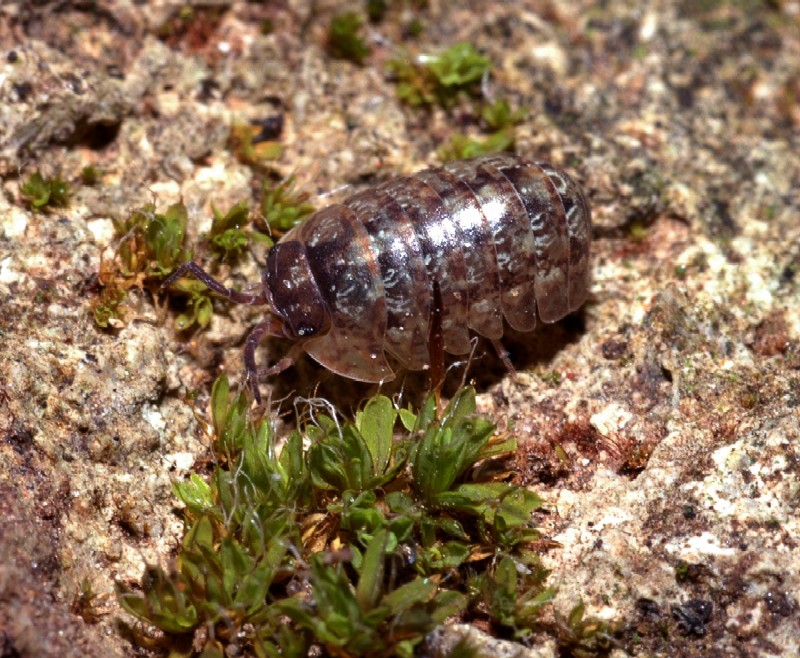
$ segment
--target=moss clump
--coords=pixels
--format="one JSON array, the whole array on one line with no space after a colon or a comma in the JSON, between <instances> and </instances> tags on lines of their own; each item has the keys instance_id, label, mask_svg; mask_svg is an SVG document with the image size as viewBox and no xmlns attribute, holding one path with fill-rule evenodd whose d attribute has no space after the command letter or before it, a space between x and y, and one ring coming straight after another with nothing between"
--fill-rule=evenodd
<instances>
[{"instance_id":1,"label":"moss clump","mask_svg":"<svg viewBox=\"0 0 800 658\"><path fill-rule=\"evenodd\" d=\"M71 193L69 184L58 176L50 177L44 177L37 171L30 175L20 188L21 195L33 210L44 210L57 207L62 208L68 206Z\"/></svg>"},{"instance_id":2,"label":"moss clump","mask_svg":"<svg viewBox=\"0 0 800 658\"><path fill-rule=\"evenodd\" d=\"M102 263L98 280L102 288L99 296L91 305L95 323L102 328L119 328L123 326L126 314L125 299L130 288L149 288L155 291L161 281L183 263L191 258L191 251L185 246L188 215L186 207L181 203L177 203L160 212L153 204L148 204L114 221L117 247L113 258ZM213 310L208 292L200 282L187 282L187 289L180 291L189 296L188 312L177 319L178 327L183 328L196 322L202 326L208 325Z\"/></svg>"},{"instance_id":3,"label":"moss clump","mask_svg":"<svg viewBox=\"0 0 800 658\"><path fill-rule=\"evenodd\" d=\"M328 51L335 57L348 60L360 65L364 62L371 52L369 47L361 34L361 30L364 24L362 17L354 12L346 12L335 15L331 21L328 32L327 43Z\"/></svg>"},{"instance_id":4,"label":"moss clump","mask_svg":"<svg viewBox=\"0 0 800 658\"><path fill-rule=\"evenodd\" d=\"M308 202L308 195L295 189L295 178L292 176L277 184L265 181L262 192L261 212L270 232L285 233L304 219L314 211L314 206Z\"/></svg>"},{"instance_id":5,"label":"moss clump","mask_svg":"<svg viewBox=\"0 0 800 658\"><path fill-rule=\"evenodd\" d=\"M438 154L442 161L459 160L502 151L513 151L515 145L516 127L525 117L525 112L513 109L506 99L487 101L482 95L482 82L490 72L490 61L469 43L458 43L438 55L418 57L414 62L408 55L397 56L388 62L387 66L390 76L396 81L398 98L413 107L431 108L437 105L450 112L458 105L470 107L475 123L479 123L484 133L483 138L458 133L451 136L450 141L439 149Z\"/></svg>"},{"instance_id":6,"label":"moss clump","mask_svg":"<svg viewBox=\"0 0 800 658\"><path fill-rule=\"evenodd\" d=\"M272 162L280 158L283 153L283 145L277 141L267 132L270 138L264 138L265 131L262 125L237 122L231 126L231 130L228 140L228 145L231 151L238 160L258 171L263 170Z\"/></svg>"},{"instance_id":7,"label":"moss clump","mask_svg":"<svg viewBox=\"0 0 800 658\"><path fill-rule=\"evenodd\" d=\"M509 455L516 447L514 440L496 436L492 423L476 415L474 389L462 389L440 415L431 397L419 411L397 408L387 397L374 397L349 423L309 408L296 431L280 442L267 419L255 419L249 411L250 401L244 394L232 395L224 377L214 384L211 400L215 468L208 480L195 475L173 487L184 506L185 535L172 570L149 567L138 586L119 586L121 604L138 619L161 629L176 646L192 647L191 655L220 656L234 650L260 656L305 656L312 646L336 656L411 656L426 634L452 616L484 620L521 640L542 629L539 614L555 593L544 585L547 574L532 547L538 536L530 518L543 502L529 490L477 472L476 463ZM583 618L583 607L553 631L578 648L599 634Z\"/></svg>"},{"instance_id":8,"label":"moss clump","mask_svg":"<svg viewBox=\"0 0 800 658\"><path fill-rule=\"evenodd\" d=\"M192 257L192 251L186 244L188 213L183 203L176 203L162 211L148 204L114 221L117 245L113 258L103 262L98 278L102 291L91 307L97 326L116 328L123 326L126 313L125 302L127 291L134 287L151 290L155 294L160 291L162 282L180 266ZM265 217L251 217L250 203L244 200L234 204L225 212L212 207L214 215L211 228L201 244L217 261L233 262L255 243L264 243L271 246L273 241L269 234L282 231L298 222L314 209L304 201L306 196L294 191L292 179L278 185L265 184L263 207ZM180 331L194 326L207 327L213 315L212 293L201 281L188 278L180 278L169 284L169 292L184 298L185 311L178 315L175 322Z\"/></svg>"},{"instance_id":9,"label":"moss clump","mask_svg":"<svg viewBox=\"0 0 800 658\"><path fill-rule=\"evenodd\" d=\"M480 96L480 82L490 68L490 60L479 53L470 43L459 43L437 55L425 55L414 60L407 54L402 54L388 61L387 70L396 83L398 98L414 107L438 105L450 110L462 98L474 98Z\"/></svg>"}]
</instances>

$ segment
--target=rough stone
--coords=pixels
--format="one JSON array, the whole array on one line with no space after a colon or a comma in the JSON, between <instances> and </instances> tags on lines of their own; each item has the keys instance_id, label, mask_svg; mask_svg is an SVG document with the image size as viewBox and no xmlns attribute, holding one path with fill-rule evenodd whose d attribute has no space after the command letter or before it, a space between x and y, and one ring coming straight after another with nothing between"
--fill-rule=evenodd
<instances>
[{"instance_id":1,"label":"rough stone","mask_svg":"<svg viewBox=\"0 0 800 658\"><path fill-rule=\"evenodd\" d=\"M467 40L488 56L493 66L484 91L528 113L517 130L516 151L566 167L587 189L595 220L592 298L579 315L530 335L510 335L506 343L520 374L509 377L488 351L470 369L481 393L479 407L520 440L514 472L549 502L538 522L551 547L541 556L558 591L553 614L566 615L581 600L589 615L620 623L614 656L800 656L800 472L800 221L800 4L795 0L737 2L520 0L408 3L365 31L373 51L363 66L331 59L323 47L329 19L341 4L332 0L273 3L227 2L198 5L189 21L179 15L180 2L77 3L5 1L0 11L0 556L0 656L139 656L120 629L114 581L137 582L146 563L168 562L183 532L169 485L207 455L207 444L185 395L198 391L201 410L210 381L221 370L241 376L241 339L259 311L221 306L208 332L180 337L150 289L131 289L125 325L110 332L94 326L91 310L114 219L150 201L162 208L183 198L190 212L192 240L209 228L211 210L256 197L263 176L238 160L229 143L231 126L281 114L283 155L267 173L274 177L293 175L321 206L321 192L341 193L437 162L435 151L455 134L481 131L468 112L402 106L383 67L404 47L415 57ZM303 361L275 384L275 397L314 390L347 401L369 393ZM34 171L67 179L74 190L68 207L34 213L20 195L23 181ZM526 650L482 635L488 654L556 656L556 642L544 635ZM257 260L220 271L241 285L258 280ZM444 648L482 631L458 625L436 640ZM102 173L97 186L80 185L80 170L90 164ZM424 29L417 39L407 35L408 12L417 12ZM277 343L264 349L269 359L286 346ZM407 391L424 380L408 377Z\"/></svg>"}]
</instances>

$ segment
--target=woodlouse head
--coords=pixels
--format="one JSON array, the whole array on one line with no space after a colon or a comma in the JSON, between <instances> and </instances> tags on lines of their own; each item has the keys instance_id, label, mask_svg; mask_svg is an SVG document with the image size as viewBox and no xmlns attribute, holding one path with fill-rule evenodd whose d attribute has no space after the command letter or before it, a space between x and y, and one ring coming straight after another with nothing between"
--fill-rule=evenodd
<instances>
[{"instance_id":1,"label":"woodlouse head","mask_svg":"<svg viewBox=\"0 0 800 658\"><path fill-rule=\"evenodd\" d=\"M291 339L304 339L322 335L329 331L331 326L331 315L318 287L309 265L304 245L296 241L278 242L270 251L263 275L263 281L272 311L281 321L284 334Z\"/></svg>"}]
</instances>

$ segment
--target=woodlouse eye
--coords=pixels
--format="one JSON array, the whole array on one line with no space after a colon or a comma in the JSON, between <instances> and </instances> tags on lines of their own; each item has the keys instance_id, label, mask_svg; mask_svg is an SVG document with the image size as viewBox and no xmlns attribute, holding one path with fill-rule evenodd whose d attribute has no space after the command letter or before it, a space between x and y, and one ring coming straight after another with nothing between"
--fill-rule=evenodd
<instances>
[{"instance_id":1,"label":"woodlouse eye","mask_svg":"<svg viewBox=\"0 0 800 658\"><path fill-rule=\"evenodd\" d=\"M318 328L311 326L298 326L294 331L294 332L298 338L305 338L310 337L318 333Z\"/></svg>"}]
</instances>

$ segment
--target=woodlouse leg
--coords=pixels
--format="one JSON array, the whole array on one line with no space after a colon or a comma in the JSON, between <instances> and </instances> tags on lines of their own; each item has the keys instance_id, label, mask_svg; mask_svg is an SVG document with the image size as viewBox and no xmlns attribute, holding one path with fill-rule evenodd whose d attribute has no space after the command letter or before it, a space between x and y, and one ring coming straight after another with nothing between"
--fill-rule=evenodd
<instances>
[{"instance_id":1,"label":"woodlouse leg","mask_svg":"<svg viewBox=\"0 0 800 658\"><path fill-rule=\"evenodd\" d=\"M430 387L435 393L438 405L440 392L445 378L444 337L442 326L442 297L440 287L437 281L433 281L433 302L431 307L429 339L428 343L430 366Z\"/></svg>"},{"instance_id":2,"label":"woodlouse leg","mask_svg":"<svg viewBox=\"0 0 800 658\"><path fill-rule=\"evenodd\" d=\"M294 360L289 357L282 358L278 363L263 371L259 371L256 366L255 351L265 336L284 336L279 318L271 317L269 319L256 325L247 337L244 350L244 357L247 385L251 388L256 404L261 405L261 398L258 386L259 376L267 376L277 374L291 366Z\"/></svg>"},{"instance_id":3,"label":"woodlouse leg","mask_svg":"<svg viewBox=\"0 0 800 658\"><path fill-rule=\"evenodd\" d=\"M241 292L227 287L215 279L198 265L193 261L187 261L181 265L162 283L161 288L164 289L170 286L187 273L191 274L214 292L236 303L251 305L258 305L267 304L267 300L264 292L258 294Z\"/></svg>"},{"instance_id":4,"label":"woodlouse leg","mask_svg":"<svg viewBox=\"0 0 800 658\"><path fill-rule=\"evenodd\" d=\"M508 352L504 348L501 343L498 339L492 339L491 342L497 354L505 366L507 370L510 375L516 375L516 371L509 357Z\"/></svg>"}]
</instances>

